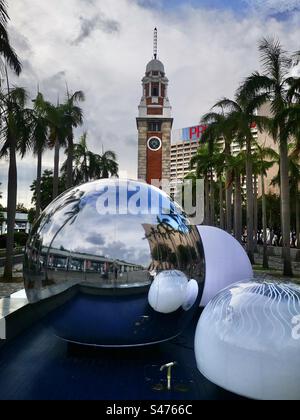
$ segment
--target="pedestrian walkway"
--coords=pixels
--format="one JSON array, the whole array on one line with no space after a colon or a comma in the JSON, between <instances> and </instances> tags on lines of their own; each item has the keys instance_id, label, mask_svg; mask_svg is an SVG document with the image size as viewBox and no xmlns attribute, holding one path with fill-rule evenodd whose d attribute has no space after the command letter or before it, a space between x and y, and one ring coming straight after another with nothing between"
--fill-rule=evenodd
<instances>
[{"instance_id":1,"label":"pedestrian walkway","mask_svg":"<svg viewBox=\"0 0 300 420\"><path fill-rule=\"evenodd\" d=\"M14 282L12 283L6 283L0 282L0 298L2 298L10 295L24 288L23 281L22 264L16 264L14 267L13 272ZM0 267L0 277L2 277L4 271L4 267Z\"/></svg>"},{"instance_id":2,"label":"pedestrian walkway","mask_svg":"<svg viewBox=\"0 0 300 420\"><path fill-rule=\"evenodd\" d=\"M269 262L270 272L265 272L261 271L257 266L262 266L262 256L255 253L255 273L256 271L255 277L264 279L269 276L273 281L274 279L278 280L287 281L288 279L280 275L283 269L283 264L281 258L277 257L269 257ZM13 275L16 280L12 283L4 283L0 282L0 298L8 296L24 288L23 281L22 264L15 264L14 269ZM293 271L296 278L292 280L300 283L300 262L293 262ZM0 266L0 278L3 274L4 268ZM273 274L272 270L276 270Z\"/></svg>"},{"instance_id":3,"label":"pedestrian walkway","mask_svg":"<svg viewBox=\"0 0 300 420\"><path fill-rule=\"evenodd\" d=\"M283 262L282 258L274 256L270 256L268 259L269 263L269 266L270 270L275 270L280 273L281 272L282 274L283 268ZM293 261L292 264L294 276L300 277L300 262ZM255 254L255 269L257 265L262 267L263 261L263 256L259 254ZM283 278L283 280L287 280L285 279Z\"/></svg>"}]
</instances>

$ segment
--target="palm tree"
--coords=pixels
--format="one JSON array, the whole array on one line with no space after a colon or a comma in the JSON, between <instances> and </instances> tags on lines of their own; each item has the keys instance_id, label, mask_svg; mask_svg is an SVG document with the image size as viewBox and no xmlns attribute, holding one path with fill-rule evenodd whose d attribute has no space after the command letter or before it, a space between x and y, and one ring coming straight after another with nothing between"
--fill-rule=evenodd
<instances>
[{"instance_id":1,"label":"palm tree","mask_svg":"<svg viewBox=\"0 0 300 420\"><path fill-rule=\"evenodd\" d=\"M292 193L294 194L295 206L296 230L297 248L300 249L300 147L299 149L300 141L299 143L300 136L295 137L295 143L291 147L290 160L292 161L291 176L290 178L292 183L291 188ZM300 119L298 123L300 126Z\"/></svg>"},{"instance_id":2,"label":"palm tree","mask_svg":"<svg viewBox=\"0 0 300 420\"><path fill-rule=\"evenodd\" d=\"M217 172L218 183L219 199L219 224L220 228L224 230L225 229L224 210L224 195L223 193L225 189L225 184L223 175L223 171L221 172Z\"/></svg>"},{"instance_id":3,"label":"palm tree","mask_svg":"<svg viewBox=\"0 0 300 420\"><path fill-rule=\"evenodd\" d=\"M224 207L223 209L224 197L223 193L224 189L224 179L223 179L225 160L224 155L220 148L214 146L215 151L214 149L213 153L212 158L213 169L214 174L212 172L211 177L211 183L214 182L214 175L215 173L216 179L216 185L219 195L218 199L219 203L219 220L220 228L224 230ZM214 223L215 211L214 187L214 186L214 184L211 188L211 219Z\"/></svg>"},{"instance_id":4,"label":"palm tree","mask_svg":"<svg viewBox=\"0 0 300 420\"><path fill-rule=\"evenodd\" d=\"M299 204L300 196L299 198L300 182L298 176L297 165L299 165L300 159L300 87L297 88L298 83L300 84L299 80L294 82L294 87L291 89L296 102L291 104L284 112L284 117L286 117L286 134L292 138L291 151L289 157L289 159L293 161L293 170L292 168L293 176L289 179L293 180L291 192L293 192L295 196L296 227L297 247L300 248L300 202Z\"/></svg>"},{"instance_id":5,"label":"palm tree","mask_svg":"<svg viewBox=\"0 0 300 420\"><path fill-rule=\"evenodd\" d=\"M86 132L81 136L79 144L75 145L74 155L75 159L75 163L76 175L74 180L76 185L76 178L79 178L79 173L83 182L88 182L90 178L89 160L90 154L91 153L88 149L87 144L87 132Z\"/></svg>"},{"instance_id":6,"label":"palm tree","mask_svg":"<svg viewBox=\"0 0 300 420\"><path fill-rule=\"evenodd\" d=\"M39 91L36 98L34 101L34 105L32 126L33 153L37 156L37 165L36 192L36 212L35 216L36 220L39 216L41 211L41 189L42 167L42 156L48 146L49 127L49 123L47 110L49 109L50 104L45 101L43 96Z\"/></svg>"},{"instance_id":7,"label":"palm tree","mask_svg":"<svg viewBox=\"0 0 300 420\"><path fill-rule=\"evenodd\" d=\"M300 249L300 167L298 164L297 173L297 183L294 187L295 191L295 206L296 224L296 234L297 244L297 248Z\"/></svg>"},{"instance_id":8,"label":"palm tree","mask_svg":"<svg viewBox=\"0 0 300 420\"><path fill-rule=\"evenodd\" d=\"M2 210L3 208L1 204L0 205L0 233L3 234L2 229L2 225L4 217L3 216ZM0 191L0 199L2 199L2 191ZM0 183L0 187L2 185L1 181Z\"/></svg>"},{"instance_id":9,"label":"palm tree","mask_svg":"<svg viewBox=\"0 0 300 420\"><path fill-rule=\"evenodd\" d=\"M239 96L237 96L235 101L227 98L224 98L218 102L215 106L223 110L229 129L230 127L231 138L234 138L242 147L245 143L246 149L246 178L247 200L247 251L250 261L254 263L254 210L253 177L252 152L252 148L254 141L252 130L253 124L256 124L261 129L262 124L266 124L266 118L264 117L255 115L254 111L260 104L259 99L250 102ZM229 155L227 158L227 167L229 167Z\"/></svg>"},{"instance_id":10,"label":"palm tree","mask_svg":"<svg viewBox=\"0 0 300 420\"><path fill-rule=\"evenodd\" d=\"M208 225L211 223L210 200L210 181L212 174L212 153L208 145L203 145L198 148L197 154L192 157L190 163L190 169L196 169L196 179L204 178L204 195L205 205L204 224Z\"/></svg>"},{"instance_id":11,"label":"palm tree","mask_svg":"<svg viewBox=\"0 0 300 420\"><path fill-rule=\"evenodd\" d=\"M291 143L289 147L290 152L288 156L289 176L289 187L291 196L295 205L295 222L297 243L299 248L299 242L300 220L299 196L300 176L300 165L298 155L295 156L293 146ZM281 177L279 168L278 174L271 180L271 185L280 185L280 181ZM277 157L277 162L280 167L280 156Z\"/></svg>"},{"instance_id":12,"label":"palm tree","mask_svg":"<svg viewBox=\"0 0 300 420\"><path fill-rule=\"evenodd\" d=\"M93 153L88 149L87 142L87 133L85 132L81 137L78 144L74 144L73 157L74 162L73 167L73 171L72 179L73 185L79 185L90 180L92 176L90 165L90 160L94 158L92 158ZM67 171L67 167L68 159L66 159L61 168L61 171L64 177L66 177ZM65 152L68 154L68 151Z\"/></svg>"},{"instance_id":13,"label":"palm tree","mask_svg":"<svg viewBox=\"0 0 300 420\"><path fill-rule=\"evenodd\" d=\"M40 193L41 197L40 202L41 200L41 210L43 210L52 202L53 184L53 172L54 171L45 169L43 172L41 179ZM37 194L37 181L35 180L31 183L30 189L32 192L32 198L31 202L36 206ZM63 179L59 177L59 194L63 192L65 188Z\"/></svg>"},{"instance_id":14,"label":"palm tree","mask_svg":"<svg viewBox=\"0 0 300 420\"><path fill-rule=\"evenodd\" d=\"M18 75L21 73L22 67L20 62L15 52L10 44L8 35L7 30L7 24L9 17L7 11L6 0L0 0L0 53L5 61L14 72Z\"/></svg>"},{"instance_id":15,"label":"palm tree","mask_svg":"<svg viewBox=\"0 0 300 420\"><path fill-rule=\"evenodd\" d=\"M284 274L292 276L292 269L290 249L290 199L288 169L288 147L289 137L286 128L286 118L283 113L292 101L297 89L295 80L289 76L291 65L291 59L285 51L279 41L263 39L259 44L259 48L263 70L262 74L255 72L244 81L239 91L239 95L243 100L264 103L270 101L271 106L272 118L269 128L275 142L279 142L280 156L280 180L281 202L281 217L283 244Z\"/></svg>"},{"instance_id":16,"label":"palm tree","mask_svg":"<svg viewBox=\"0 0 300 420\"><path fill-rule=\"evenodd\" d=\"M84 101L84 94L82 91L78 91L71 95L67 91L67 98L65 102L62 106L62 108L64 115L64 122L67 132L66 140L67 142L67 162L66 185L67 189L72 187L73 183L73 172L74 138L73 129L83 124L83 114L82 110L78 105L78 103Z\"/></svg>"},{"instance_id":17,"label":"palm tree","mask_svg":"<svg viewBox=\"0 0 300 420\"><path fill-rule=\"evenodd\" d=\"M236 240L241 242L242 234L242 193L243 177L245 173L245 165L246 157L244 152L240 152L237 156L230 156L229 160L227 165L231 175L230 183L234 185L234 232Z\"/></svg>"},{"instance_id":18,"label":"palm tree","mask_svg":"<svg viewBox=\"0 0 300 420\"><path fill-rule=\"evenodd\" d=\"M50 131L49 138L49 144L50 148L54 149L54 163L53 186L53 200L58 196L59 186L59 160L60 148L65 145L67 134L67 130L65 125L64 116L64 108L58 103L56 106L52 104L48 104L47 109L47 118L49 122Z\"/></svg>"},{"instance_id":19,"label":"palm tree","mask_svg":"<svg viewBox=\"0 0 300 420\"><path fill-rule=\"evenodd\" d=\"M84 133L78 144L74 144L74 151L73 155L74 161L74 165L72 173L72 184L77 185L96 179L107 178L110 176L118 176L118 166L116 154L112 151L105 151L102 155L96 154L89 150L87 144L87 133ZM68 156L61 168L62 175L66 177L68 165Z\"/></svg>"},{"instance_id":20,"label":"palm tree","mask_svg":"<svg viewBox=\"0 0 300 420\"><path fill-rule=\"evenodd\" d=\"M17 149L19 144L25 144L24 139L30 138L30 130L29 121L32 113L24 107L27 99L26 91L22 88L18 88L10 89L8 84L8 93L0 93L0 102L3 124L1 128L1 139L3 144L1 149L0 156L9 155L8 187L7 209L7 243L4 273L3 277L5 281L12 281L14 241L15 217L17 201L17 172L16 157Z\"/></svg>"},{"instance_id":21,"label":"palm tree","mask_svg":"<svg viewBox=\"0 0 300 420\"><path fill-rule=\"evenodd\" d=\"M256 148L255 153L253 157L254 163L255 168L256 166L256 173L260 175L261 183L262 210L262 216L263 238L263 268L268 269L269 267L268 261L267 246L267 206L265 188L265 179L267 175L268 170L279 160L279 156L274 149L256 143Z\"/></svg>"},{"instance_id":22,"label":"palm tree","mask_svg":"<svg viewBox=\"0 0 300 420\"><path fill-rule=\"evenodd\" d=\"M87 133L85 132L81 137L79 143L74 145L73 158L74 162L72 179L74 185L78 185L90 180L90 164L89 164L91 153L88 149L87 142ZM67 172L67 164L68 160L66 160L62 166L61 170L65 175Z\"/></svg>"},{"instance_id":23,"label":"palm tree","mask_svg":"<svg viewBox=\"0 0 300 420\"><path fill-rule=\"evenodd\" d=\"M201 120L203 123L208 125L203 137L203 141L208 142L210 148L212 148L212 144L216 144L220 139L224 139L224 150L225 162L229 163L228 162L229 158L231 155L231 146L234 136L232 124L225 114L222 106L216 103L210 112L203 116ZM229 181L230 179L230 174L227 169L225 174L226 182L225 180L226 190L225 194L226 208L226 228L227 232L231 234L232 228L232 188ZM215 108L219 109L219 113L214 111Z\"/></svg>"},{"instance_id":24,"label":"palm tree","mask_svg":"<svg viewBox=\"0 0 300 420\"><path fill-rule=\"evenodd\" d=\"M118 176L118 166L116 153L112 151L108 150L101 155L93 154L90 155L90 172L91 178L97 179L108 178L111 176Z\"/></svg>"}]
</instances>

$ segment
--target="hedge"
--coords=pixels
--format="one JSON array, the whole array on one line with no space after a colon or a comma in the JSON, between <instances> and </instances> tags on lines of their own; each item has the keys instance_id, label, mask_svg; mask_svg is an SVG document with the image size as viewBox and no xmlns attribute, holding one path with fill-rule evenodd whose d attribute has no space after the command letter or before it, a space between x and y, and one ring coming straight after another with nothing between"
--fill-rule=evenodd
<instances>
[{"instance_id":1,"label":"hedge","mask_svg":"<svg viewBox=\"0 0 300 420\"><path fill-rule=\"evenodd\" d=\"M15 232L14 237L14 241L16 246L21 246L21 247L25 246L28 238L28 234L24 232ZM1 235L0 236L0 248L6 248L6 239L7 235L5 234Z\"/></svg>"}]
</instances>

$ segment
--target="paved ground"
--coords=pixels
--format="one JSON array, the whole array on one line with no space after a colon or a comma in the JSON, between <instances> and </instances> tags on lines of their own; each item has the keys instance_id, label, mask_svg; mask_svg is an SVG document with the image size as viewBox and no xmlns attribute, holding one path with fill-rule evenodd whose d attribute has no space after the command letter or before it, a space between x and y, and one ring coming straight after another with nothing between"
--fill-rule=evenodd
<instances>
[{"instance_id":1,"label":"paved ground","mask_svg":"<svg viewBox=\"0 0 300 420\"><path fill-rule=\"evenodd\" d=\"M0 298L6 297L24 288L23 283L24 282L20 282L18 283L9 283L11 284L0 283Z\"/></svg>"},{"instance_id":2,"label":"paved ground","mask_svg":"<svg viewBox=\"0 0 300 420\"><path fill-rule=\"evenodd\" d=\"M283 268L283 263L280 257L269 256L269 268L272 270L276 270L276 277L282 272ZM292 262L294 275L297 277L300 277L300 262ZM259 265L263 266L262 265L263 259L262 255L255 254L255 260L256 266ZM286 280L286 277L281 279Z\"/></svg>"},{"instance_id":3,"label":"paved ground","mask_svg":"<svg viewBox=\"0 0 300 420\"><path fill-rule=\"evenodd\" d=\"M17 265L18 264L22 263L24 255L23 254L19 254L14 256L14 261ZM0 267L3 267L5 262L5 257L0 257Z\"/></svg>"},{"instance_id":4,"label":"paved ground","mask_svg":"<svg viewBox=\"0 0 300 420\"><path fill-rule=\"evenodd\" d=\"M14 271L13 275L16 280L12 283L4 283L0 282L0 298L8 296L15 292L19 291L19 290L23 289L23 280L22 275L23 277L22 270L22 264L16 264L14 267ZM3 267L0 267L0 278L3 274L3 270L4 271Z\"/></svg>"}]
</instances>

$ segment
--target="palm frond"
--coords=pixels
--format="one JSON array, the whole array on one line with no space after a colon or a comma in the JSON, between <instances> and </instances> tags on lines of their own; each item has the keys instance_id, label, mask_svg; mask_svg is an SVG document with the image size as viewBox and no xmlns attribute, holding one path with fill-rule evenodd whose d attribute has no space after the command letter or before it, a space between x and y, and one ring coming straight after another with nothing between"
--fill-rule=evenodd
<instances>
[{"instance_id":1,"label":"palm frond","mask_svg":"<svg viewBox=\"0 0 300 420\"><path fill-rule=\"evenodd\" d=\"M19 76L22 70L22 66L20 61L16 53L9 43L8 37L6 38L3 34L1 35L0 36L0 55L2 55L5 60L10 68Z\"/></svg>"},{"instance_id":2,"label":"palm frond","mask_svg":"<svg viewBox=\"0 0 300 420\"><path fill-rule=\"evenodd\" d=\"M67 102L71 102L69 103L74 104L76 102L81 102L85 101L85 96L84 92L80 90L81 91L75 91L77 92L73 93L71 97L68 96Z\"/></svg>"},{"instance_id":3,"label":"palm frond","mask_svg":"<svg viewBox=\"0 0 300 420\"><path fill-rule=\"evenodd\" d=\"M241 108L239 104L236 102L225 97L217 102L213 107L212 109L216 108L220 108L224 110L228 110L230 112L234 111L241 112Z\"/></svg>"},{"instance_id":4,"label":"palm frond","mask_svg":"<svg viewBox=\"0 0 300 420\"><path fill-rule=\"evenodd\" d=\"M205 124L206 124L216 123L221 121L226 117L222 114L220 114L216 112L210 112L206 114L201 118L201 122Z\"/></svg>"},{"instance_id":5,"label":"palm frond","mask_svg":"<svg viewBox=\"0 0 300 420\"><path fill-rule=\"evenodd\" d=\"M239 100L240 100L244 103L248 103L254 98L258 95L265 92L271 92L274 86L274 81L267 76L259 74L258 72L255 72L245 79L239 88L237 92L237 96Z\"/></svg>"},{"instance_id":6,"label":"palm frond","mask_svg":"<svg viewBox=\"0 0 300 420\"><path fill-rule=\"evenodd\" d=\"M268 91L266 92L262 92L255 95L253 97L247 98L247 102L244 97L244 106L246 110L247 113L252 114L253 114L269 101L270 101L271 97L270 92ZM242 101L242 98L239 99Z\"/></svg>"},{"instance_id":7,"label":"palm frond","mask_svg":"<svg viewBox=\"0 0 300 420\"><path fill-rule=\"evenodd\" d=\"M1 0L0 3L0 21L1 25L6 25L7 21L8 23L9 17L7 11L7 4L5 0Z\"/></svg>"},{"instance_id":8,"label":"palm frond","mask_svg":"<svg viewBox=\"0 0 300 420\"><path fill-rule=\"evenodd\" d=\"M292 103L295 99L297 103L298 102L300 98L300 78L298 78L290 77L285 80L285 83L287 86L288 87L286 96L287 98L288 103Z\"/></svg>"},{"instance_id":9,"label":"palm frond","mask_svg":"<svg viewBox=\"0 0 300 420\"><path fill-rule=\"evenodd\" d=\"M286 77L290 70L292 63L292 59L283 48L279 40L274 38L263 38L259 43L259 50L261 58L261 63L266 74L270 75L270 76L280 84Z\"/></svg>"}]
</instances>

